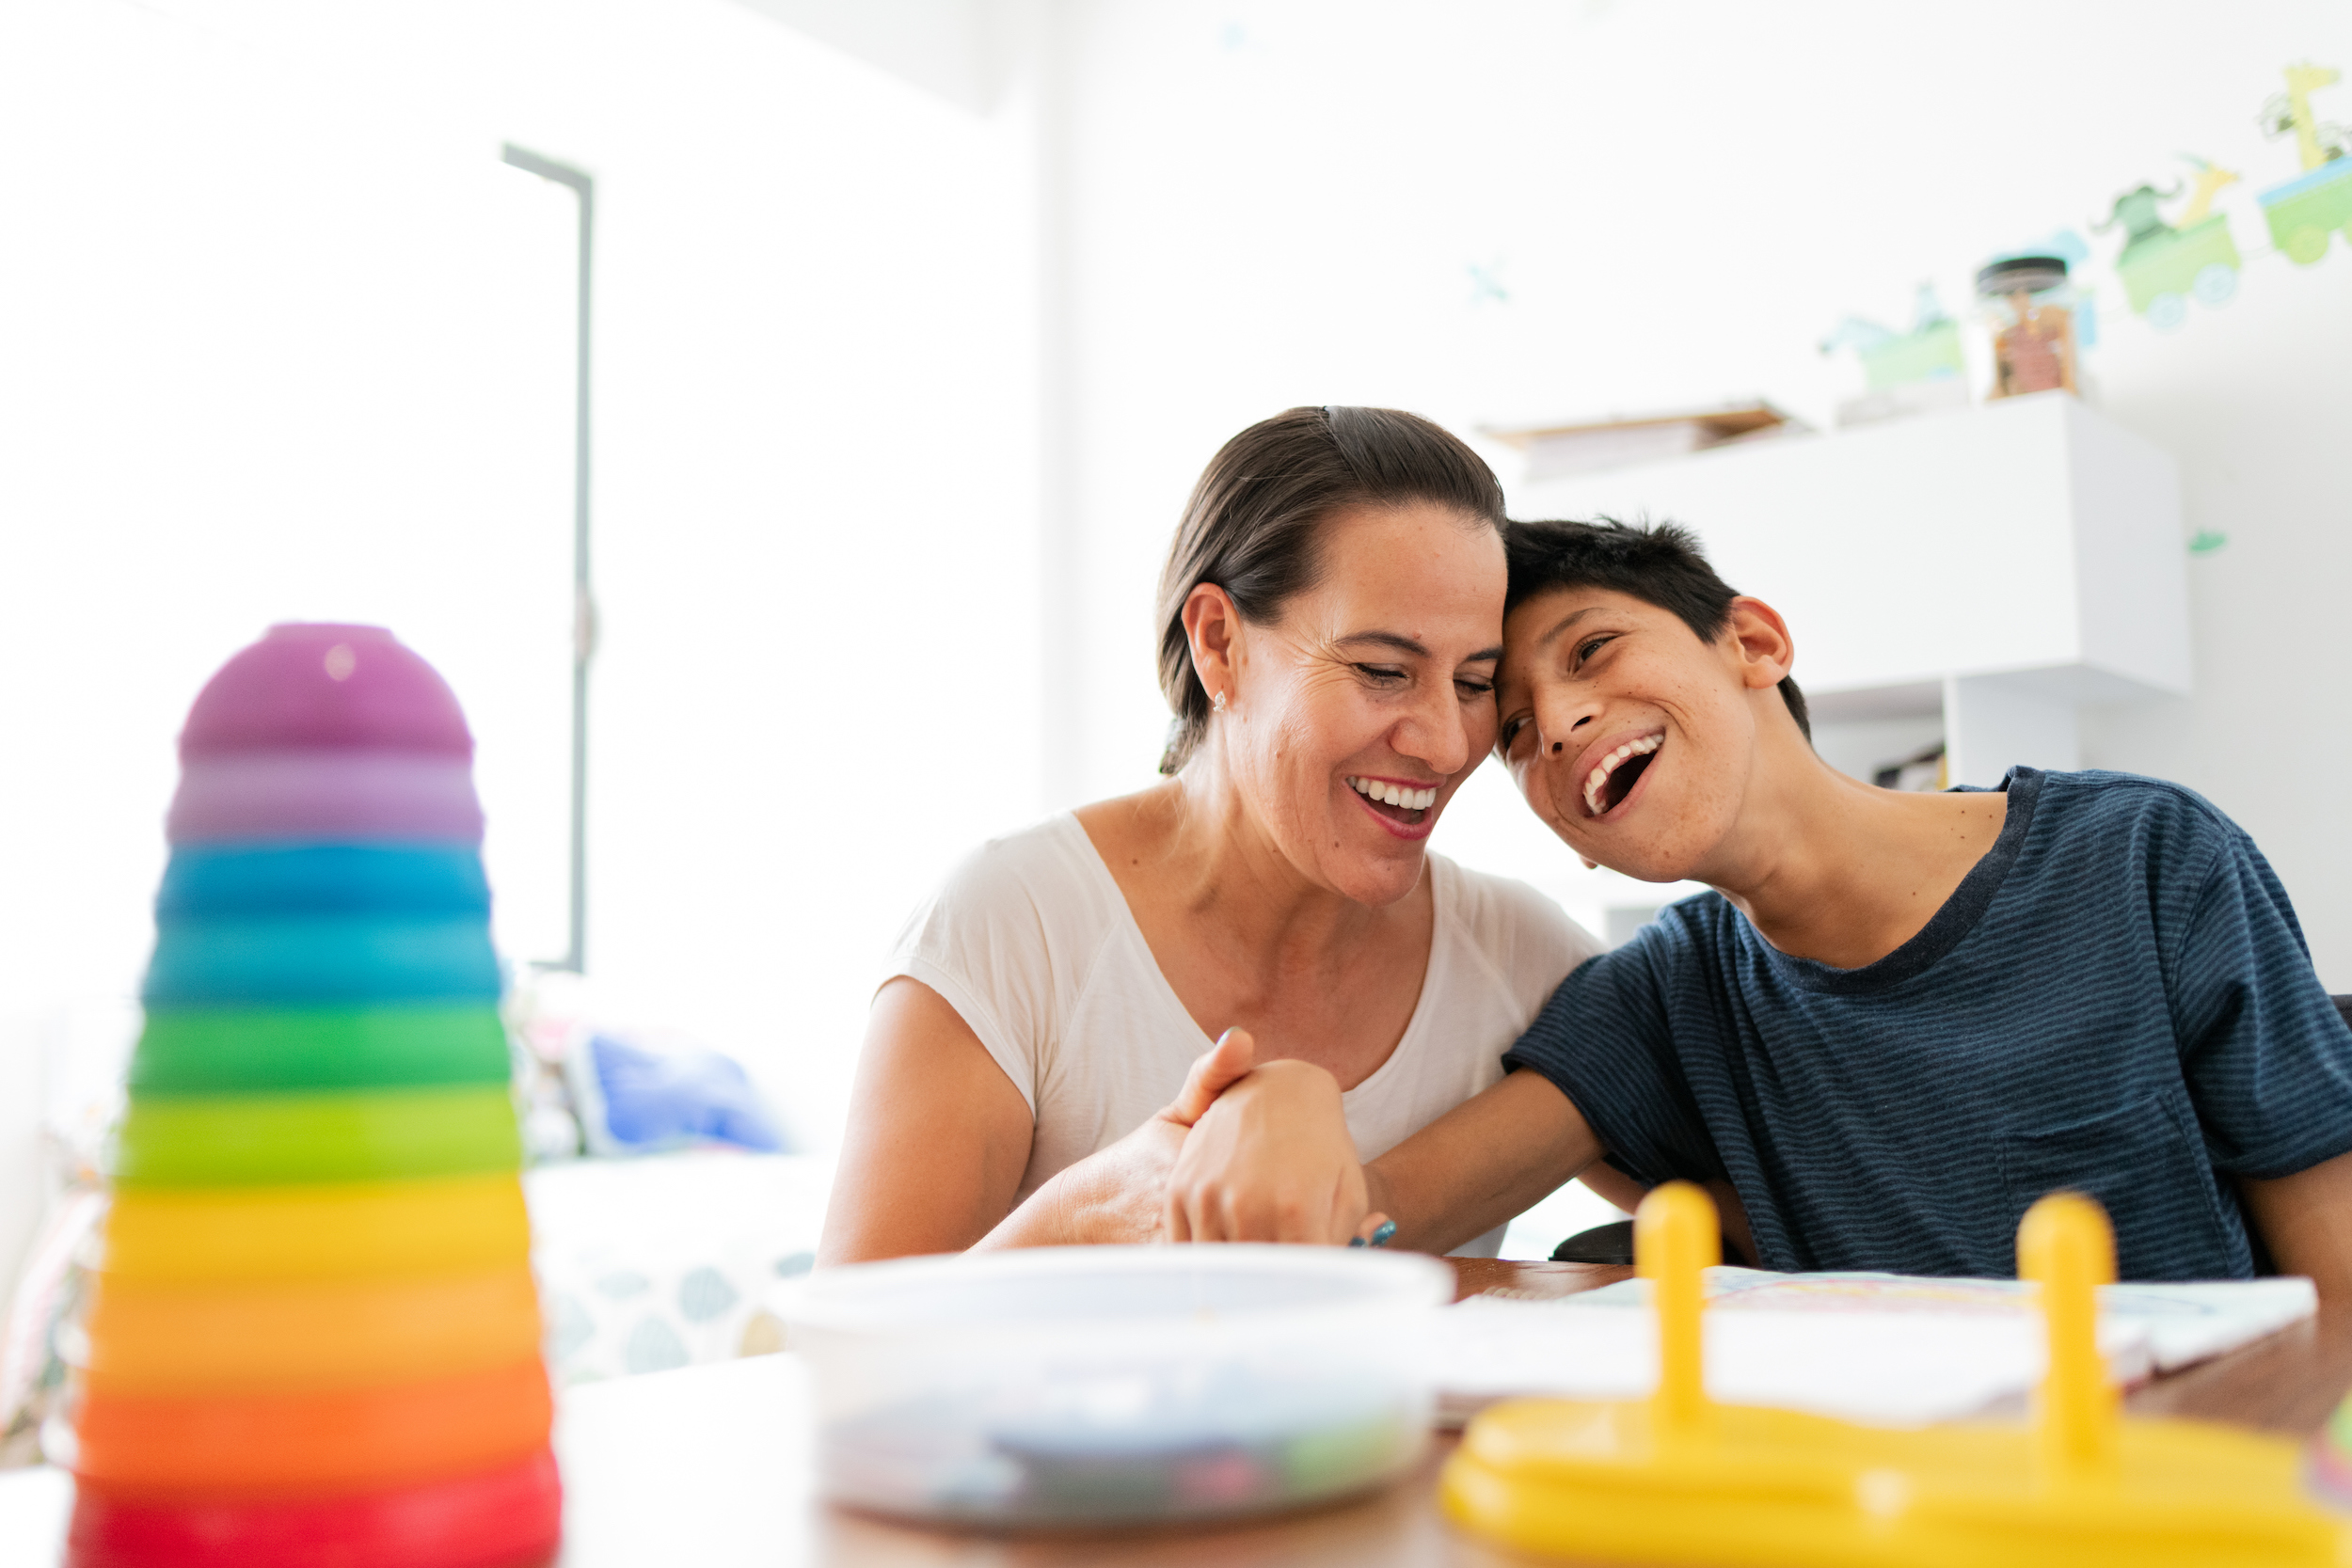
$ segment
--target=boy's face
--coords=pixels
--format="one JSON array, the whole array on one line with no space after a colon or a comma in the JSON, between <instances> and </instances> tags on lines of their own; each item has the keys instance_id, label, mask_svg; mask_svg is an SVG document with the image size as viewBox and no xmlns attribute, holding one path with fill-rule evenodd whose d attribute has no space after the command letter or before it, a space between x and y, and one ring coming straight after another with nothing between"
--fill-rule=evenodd
<instances>
[{"instance_id":1,"label":"boy's face","mask_svg":"<svg viewBox=\"0 0 2352 1568\"><path fill-rule=\"evenodd\" d=\"M1534 811L1583 858L1645 880L1708 879L1705 873L1737 820L1756 757L1756 721L1751 689L1758 676L1733 631L1709 645L1672 612L1619 593L1592 588L1564 588L1537 594L1509 612L1498 688L1498 752Z\"/></svg>"}]
</instances>

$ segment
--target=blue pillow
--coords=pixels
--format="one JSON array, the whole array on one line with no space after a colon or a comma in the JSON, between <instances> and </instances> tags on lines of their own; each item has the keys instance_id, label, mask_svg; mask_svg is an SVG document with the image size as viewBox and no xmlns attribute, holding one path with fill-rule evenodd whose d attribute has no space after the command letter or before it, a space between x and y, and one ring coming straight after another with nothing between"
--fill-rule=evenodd
<instances>
[{"instance_id":1,"label":"blue pillow","mask_svg":"<svg viewBox=\"0 0 2352 1568\"><path fill-rule=\"evenodd\" d=\"M719 1142L764 1152L789 1152L776 1122L739 1062L708 1050L654 1051L610 1035L591 1034L577 1048L569 1064L575 1104L590 1152L600 1155L655 1152L702 1142Z\"/></svg>"}]
</instances>

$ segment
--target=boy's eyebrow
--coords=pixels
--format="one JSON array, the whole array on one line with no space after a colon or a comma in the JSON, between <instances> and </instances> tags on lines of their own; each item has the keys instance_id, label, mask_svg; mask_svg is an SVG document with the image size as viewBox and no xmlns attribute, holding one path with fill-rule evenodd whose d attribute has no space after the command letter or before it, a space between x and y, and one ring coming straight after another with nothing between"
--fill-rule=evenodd
<instances>
[{"instance_id":1,"label":"boy's eyebrow","mask_svg":"<svg viewBox=\"0 0 2352 1568\"><path fill-rule=\"evenodd\" d=\"M1549 644L1577 621L1589 614L1597 613L1604 606L1591 605L1570 612L1540 636L1535 646L1539 648Z\"/></svg>"},{"instance_id":2,"label":"boy's eyebrow","mask_svg":"<svg viewBox=\"0 0 2352 1568\"><path fill-rule=\"evenodd\" d=\"M1337 640L1339 645L1343 646L1356 643L1370 643L1421 657L1429 657L1429 650L1415 640L1391 632L1373 630L1351 634ZM1502 646L1497 645L1470 654L1463 662L1500 661L1502 656Z\"/></svg>"}]
</instances>

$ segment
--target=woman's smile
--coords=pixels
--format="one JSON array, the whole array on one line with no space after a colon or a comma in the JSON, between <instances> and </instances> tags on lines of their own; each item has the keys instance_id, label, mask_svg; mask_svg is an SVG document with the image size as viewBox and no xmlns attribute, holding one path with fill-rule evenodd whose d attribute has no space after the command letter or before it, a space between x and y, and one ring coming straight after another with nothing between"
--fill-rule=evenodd
<instances>
[{"instance_id":1,"label":"woman's smile","mask_svg":"<svg viewBox=\"0 0 2352 1568\"><path fill-rule=\"evenodd\" d=\"M1362 808L1387 831L1408 841L1425 838L1434 827L1435 808L1444 782L1418 784L1411 781L1365 775L1348 775L1344 780Z\"/></svg>"}]
</instances>

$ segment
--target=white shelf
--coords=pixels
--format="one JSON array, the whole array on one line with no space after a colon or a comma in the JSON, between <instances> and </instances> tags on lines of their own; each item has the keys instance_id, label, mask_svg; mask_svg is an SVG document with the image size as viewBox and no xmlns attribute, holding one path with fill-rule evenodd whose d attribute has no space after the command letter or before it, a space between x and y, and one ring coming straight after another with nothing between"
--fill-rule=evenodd
<instances>
[{"instance_id":1,"label":"white shelf","mask_svg":"<svg viewBox=\"0 0 2352 1568\"><path fill-rule=\"evenodd\" d=\"M1798 641L1796 673L1823 726L1941 714L1956 783L1992 784L2013 762L2058 768L2080 766L2075 713L2079 703L2186 694L2190 678L2186 576L2177 469L2167 453L2064 393L2049 393L1826 436L1796 436L1717 449L1673 461L1510 486L1512 516L1675 519L1695 529L1725 580L1780 609Z\"/></svg>"}]
</instances>

